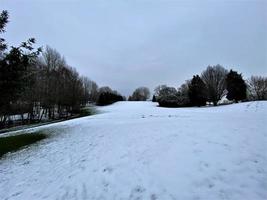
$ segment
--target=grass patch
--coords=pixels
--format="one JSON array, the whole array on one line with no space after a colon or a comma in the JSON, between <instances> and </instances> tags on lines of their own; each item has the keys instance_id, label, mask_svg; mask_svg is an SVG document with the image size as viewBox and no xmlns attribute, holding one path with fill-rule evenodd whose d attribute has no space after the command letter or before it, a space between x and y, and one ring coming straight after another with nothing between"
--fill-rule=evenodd
<instances>
[{"instance_id":1,"label":"grass patch","mask_svg":"<svg viewBox=\"0 0 267 200\"><path fill-rule=\"evenodd\" d=\"M27 133L25 134L16 135L12 136L0 137L0 158L5 154L9 152L17 151L18 150L25 146L27 146L41 140L46 138L48 136L43 133Z\"/></svg>"},{"instance_id":2,"label":"grass patch","mask_svg":"<svg viewBox=\"0 0 267 200\"><path fill-rule=\"evenodd\" d=\"M93 107L85 107L81 109L79 115L79 117L83 117L92 115L96 114L96 109Z\"/></svg>"}]
</instances>

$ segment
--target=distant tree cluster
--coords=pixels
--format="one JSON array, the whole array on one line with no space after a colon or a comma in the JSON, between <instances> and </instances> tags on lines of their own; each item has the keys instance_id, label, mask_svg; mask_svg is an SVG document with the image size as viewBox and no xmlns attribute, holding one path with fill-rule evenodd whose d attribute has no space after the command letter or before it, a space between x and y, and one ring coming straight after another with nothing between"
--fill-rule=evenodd
<instances>
[{"instance_id":1,"label":"distant tree cluster","mask_svg":"<svg viewBox=\"0 0 267 200\"><path fill-rule=\"evenodd\" d=\"M169 87L165 85L159 85L159 86L155 88L155 93L153 96L153 100L154 102L158 102L160 106L165 107L182 107L187 106L189 105L188 94L188 81L181 86L181 87L177 89L173 87Z\"/></svg>"},{"instance_id":2,"label":"distant tree cluster","mask_svg":"<svg viewBox=\"0 0 267 200\"><path fill-rule=\"evenodd\" d=\"M120 101L124 101L125 99L125 97L124 97L116 91L106 86L99 89L99 91L97 101L97 105L102 106L107 105Z\"/></svg>"},{"instance_id":3,"label":"distant tree cluster","mask_svg":"<svg viewBox=\"0 0 267 200\"><path fill-rule=\"evenodd\" d=\"M229 71L220 65L213 66L208 66L201 74L201 76L195 74L192 79L187 81L177 90L173 87L169 87L165 85L161 85L155 88L155 92L152 100L159 103L160 106L167 107L173 107L196 106L204 106L210 102L215 106L216 106L221 98L226 94L226 98L231 101L235 101L236 102L248 99L248 96L252 96L254 100L266 99L267 87L266 78L262 77L253 77L246 83L241 74L235 71L231 70Z\"/></svg>"},{"instance_id":4,"label":"distant tree cluster","mask_svg":"<svg viewBox=\"0 0 267 200\"><path fill-rule=\"evenodd\" d=\"M40 48L34 49L35 39L31 38L26 41L21 43L18 47L8 47L7 43L4 38L0 37L0 128L8 126L19 119L24 123L38 122L42 120L67 118L79 113L80 109L90 103L94 103L98 105L106 105L127 99L116 91L106 86L99 88L95 82L86 77L79 75L75 68L68 65L63 56L56 50L48 46L43 50ZM220 65L209 66L199 75L194 75L192 79L188 80L177 89L165 85L161 85L155 88L155 92L152 98L152 102L158 102L160 106L169 107L204 106L208 103L212 104L216 106L222 97L226 95L227 100L236 102L246 100L267 100L267 78L260 76L253 76L246 82L243 78L242 74L232 70L229 71ZM130 101L147 101L150 97L150 90L146 87L138 87L128 99ZM5 33L5 28L8 22L9 16L7 11L0 12L0 34Z\"/></svg>"},{"instance_id":5,"label":"distant tree cluster","mask_svg":"<svg viewBox=\"0 0 267 200\"><path fill-rule=\"evenodd\" d=\"M0 38L0 129L10 125L19 119L22 124L42 121L44 119L57 119L70 117L79 113L80 109L88 103L93 103L98 102L99 105L104 105L124 99L118 93L111 90L107 92L98 89L98 85L86 77L80 76L76 69L68 65L63 57L54 49L48 46L44 50L33 48L36 39L32 38L25 42L22 42L20 46L8 48L5 39ZM0 13L0 33L5 32L5 28L9 18L7 10Z\"/></svg>"},{"instance_id":6,"label":"distant tree cluster","mask_svg":"<svg viewBox=\"0 0 267 200\"><path fill-rule=\"evenodd\" d=\"M136 89L131 96L129 96L128 100L131 101L145 101L149 99L150 97L150 92L148 88L146 87L140 87Z\"/></svg>"}]
</instances>

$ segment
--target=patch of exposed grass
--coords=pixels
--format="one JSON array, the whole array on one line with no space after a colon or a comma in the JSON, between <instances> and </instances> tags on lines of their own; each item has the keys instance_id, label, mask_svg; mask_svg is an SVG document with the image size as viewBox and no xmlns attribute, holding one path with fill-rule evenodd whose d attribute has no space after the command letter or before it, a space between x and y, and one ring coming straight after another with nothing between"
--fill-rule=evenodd
<instances>
[{"instance_id":1,"label":"patch of exposed grass","mask_svg":"<svg viewBox=\"0 0 267 200\"><path fill-rule=\"evenodd\" d=\"M93 107L85 107L81 109L79 115L79 117L83 117L93 115L97 113L95 108Z\"/></svg>"},{"instance_id":2,"label":"patch of exposed grass","mask_svg":"<svg viewBox=\"0 0 267 200\"><path fill-rule=\"evenodd\" d=\"M38 133L26 133L12 136L0 137L0 159L5 153L16 151L25 146L27 146L41 140L46 138L47 136L46 134L39 132L41 133L36 132Z\"/></svg>"}]
</instances>

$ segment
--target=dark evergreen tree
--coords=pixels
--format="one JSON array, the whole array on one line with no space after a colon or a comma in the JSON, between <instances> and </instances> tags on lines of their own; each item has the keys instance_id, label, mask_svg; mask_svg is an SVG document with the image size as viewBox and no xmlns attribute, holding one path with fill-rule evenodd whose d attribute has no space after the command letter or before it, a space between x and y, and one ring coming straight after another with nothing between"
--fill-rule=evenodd
<instances>
[{"instance_id":1,"label":"dark evergreen tree","mask_svg":"<svg viewBox=\"0 0 267 200\"><path fill-rule=\"evenodd\" d=\"M236 71L230 70L231 71L227 74L226 81L226 87L228 92L227 95L227 99L229 100L233 100L236 102L246 99L247 95L247 86L244 80L243 79L242 74L238 74Z\"/></svg>"},{"instance_id":2,"label":"dark evergreen tree","mask_svg":"<svg viewBox=\"0 0 267 200\"><path fill-rule=\"evenodd\" d=\"M9 125L18 119L13 117L15 115L20 115L20 123L41 121L43 117L46 119L54 119L72 116L74 114L79 113L81 106L85 105L89 98L89 92L96 100L97 87L95 83L90 84L89 80L82 79L77 71L72 67L68 66L63 57L54 49L47 47L42 56L38 57L41 50L39 47L36 51L34 48L35 39L31 38L17 47L10 47L7 51L7 46L5 40L0 37L0 128ZM0 33L5 32L5 27L8 21L8 11L3 11L0 15Z\"/></svg>"},{"instance_id":3,"label":"dark evergreen tree","mask_svg":"<svg viewBox=\"0 0 267 200\"><path fill-rule=\"evenodd\" d=\"M1 33L5 32L5 28L7 23L8 23L8 12L5 10L1 12L0 15L0 33ZM5 44L5 40L4 38L0 38L0 55L1 57L1 52L5 50L7 47L6 42Z\"/></svg>"},{"instance_id":4,"label":"dark evergreen tree","mask_svg":"<svg viewBox=\"0 0 267 200\"><path fill-rule=\"evenodd\" d=\"M23 43L18 47L12 47L10 51L4 54L4 57L0 61L0 111L1 121L3 125L7 119L7 115L18 114L18 110L23 112L26 108L25 106L28 102L23 98L30 87L35 87L31 76L32 72L30 67L33 59L35 59L41 50L39 48L36 52L32 52L33 49L32 46L35 43L34 39L29 39L28 41ZM22 102L24 100L24 108L21 106L19 106Z\"/></svg>"},{"instance_id":5,"label":"dark evergreen tree","mask_svg":"<svg viewBox=\"0 0 267 200\"><path fill-rule=\"evenodd\" d=\"M157 102L156 97L157 96L153 95L152 100L152 102Z\"/></svg>"},{"instance_id":6,"label":"dark evergreen tree","mask_svg":"<svg viewBox=\"0 0 267 200\"><path fill-rule=\"evenodd\" d=\"M190 104L193 106L204 106L206 105L207 97L206 90L206 86L202 79L197 75L192 77L194 78L192 79L190 84L189 87L188 96L189 94Z\"/></svg>"}]
</instances>

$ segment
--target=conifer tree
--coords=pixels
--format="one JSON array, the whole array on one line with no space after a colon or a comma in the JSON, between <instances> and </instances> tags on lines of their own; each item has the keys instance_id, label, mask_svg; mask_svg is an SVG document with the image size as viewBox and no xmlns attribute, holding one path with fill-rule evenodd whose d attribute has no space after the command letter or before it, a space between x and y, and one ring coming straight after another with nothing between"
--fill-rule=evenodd
<instances>
[{"instance_id":1,"label":"conifer tree","mask_svg":"<svg viewBox=\"0 0 267 200\"><path fill-rule=\"evenodd\" d=\"M194 75L189 86L189 94L190 104L193 106L205 106L206 104L207 99L206 90L206 86L202 79L198 76L200 75L196 75L195 77Z\"/></svg>"},{"instance_id":2,"label":"conifer tree","mask_svg":"<svg viewBox=\"0 0 267 200\"><path fill-rule=\"evenodd\" d=\"M232 100L233 100L236 102L246 99L247 95L247 86L242 76L242 74L238 74L236 71L230 70L231 71L227 74L226 81L226 87L228 92L227 97L227 99Z\"/></svg>"}]
</instances>

